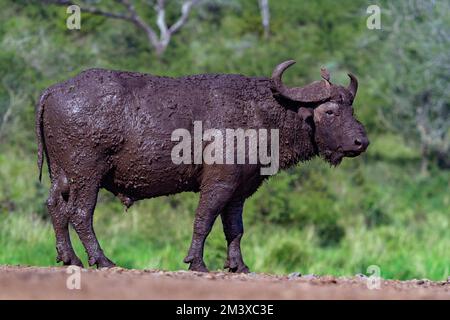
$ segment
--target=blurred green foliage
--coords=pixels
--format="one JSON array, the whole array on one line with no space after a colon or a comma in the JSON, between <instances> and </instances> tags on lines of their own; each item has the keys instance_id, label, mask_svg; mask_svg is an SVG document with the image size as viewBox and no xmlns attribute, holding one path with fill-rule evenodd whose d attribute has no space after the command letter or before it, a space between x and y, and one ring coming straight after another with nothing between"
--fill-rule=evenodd
<instances>
[{"instance_id":1,"label":"blurred green foliage","mask_svg":"<svg viewBox=\"0 0 450 320\"><path fill-rule=\"evenodd\" d=\"M39 4L35 1L0 1L0 121L0 264L55 265L54 234L44 206L49 184L47 177L42 185L37 182L36 151L34 132L34 106L41 90L90 67L102 67L173 76L208 72L239 73L250 75L269 75L276 64L286 59L295 59L299 63L284 76L286 83L300 85L318 79L320 66L328 66L334 82L347 84L346 71L354 72L360 78L360 88L355 104L355 112L367 128L371 144L366 155L345 161L337 168L331 168L319 158L272 177L246 204L244 216L246 231L242 244L247 264L256 272L286 273L296 271L304 273L345 275L365 273L368 266L374 264L380 266L383 278L421 278L442 279L449 276L450 173L431 159L427 173L420 170L423 157L420 138L414 138L414 117L393 117L388 109L399 111L397 101L401 99L402 112L412 112L421 106L403 91L398 95L391 82L400 74L403 88L408 88L408 77L422 75L414 63L422 64L427 58L422 38L412 42L400 41L393 29L401 10L387 1L377 1L382 9L382 30L368 30L366 8L373 3L364 0L270 1L271 34L268 40L264 38L256 0L206 0L194 10L187 24L174 36L163 57L158 59L147 42L145 35L128 22L83 13L81 31L68 31L65 22L67 15L64 7ZM138 202L126 212L120 202L102 190L95 216L96 230L106 254L121 266L132 268L186 269L182 260L188 248L198 195L189 193ZM219 219L207 242L205 258L211 270L220 269L225 259L226 249ZM448 96L442 93L443 86L448 92L448 68L445 77L431 72L427 90L433 90L435 81L440 81L434 96L449 106ZM395 60L396 49L416 44L421 51L418 61L411 53L406 60ZM438 26L449 28L447 15L422 14L420 19L435 19ZM148 21L154 20L154 11L143 2L137 1L143 17ZM175 20L180 8L176 0L168 8L168 19ZM448 42L433 48L433 56L448 55ZM85 260L84 250L73 233L76 250ZM100 1L108 8L120 11L120 6L111 1ZM420 82L414 79L414 93L420 94ZM429 21L416 21L427 26Z\"/></svg>"}]
</instances>

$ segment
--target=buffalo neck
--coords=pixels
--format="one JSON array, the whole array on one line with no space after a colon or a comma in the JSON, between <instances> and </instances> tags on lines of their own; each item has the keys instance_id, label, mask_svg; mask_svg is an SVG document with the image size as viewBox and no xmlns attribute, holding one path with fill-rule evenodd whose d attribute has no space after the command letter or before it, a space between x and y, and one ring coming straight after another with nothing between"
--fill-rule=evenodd
<instances>
[{"instance_id":1,"label":"buffalo neck","mask_svg":"<svg viewBox=\"0 0 450 320\"><path fill-rule=\"evenodd\" d=\"M295 165L300 162L308 161L317 155L317 147L314 138L314 126L306 122L293 110L285 109L279 125L280 131L279 151L280 157L280 169L286 169Z\"/></svg>"}]
</instances>

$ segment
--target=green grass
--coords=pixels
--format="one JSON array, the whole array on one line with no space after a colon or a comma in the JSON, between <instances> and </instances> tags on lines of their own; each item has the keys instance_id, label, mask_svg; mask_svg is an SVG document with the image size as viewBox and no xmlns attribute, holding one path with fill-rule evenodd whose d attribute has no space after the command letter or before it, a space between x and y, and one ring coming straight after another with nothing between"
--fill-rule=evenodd
<instances>
[{"instance_id":1,"label":"green grass","mask_svg":"<svg viewBox=\"0 0 450 320\"><path fill-rule=\"evenodd\" d=\"M371 143L366 156L346 160L337 168L332 168L318 159L273 177L246 203L244 215L246 231L242 243L246 263L256 272L285 273L293 272L342 275L365 273L369 265L378 265L384 278L408 279L413 278L446 279L449 273L450 172L432 167L428 176L419 176L420 158L418 135L410 135L411 118L397 117L394 130L388 118L400 112L399 106L408 106L407 114L412 115L421 103L413 100L428 96L443 99L441 87L446 87L442 77L428 72L427 81L431 86L418 88L414 70L433 61L433 52L421 57L422 45L416 41L403 48L390 39L391 19L383 20L384 32L375 32L366 28L367 1L279 1L271 6L271 37L263 39L257 2L243 0L195 9L187 24L172 40L162 60L156 59L144 34L126 22L89 15L83 18L81 31L67 31L65 21L67 15L64 8L12 1L0 11L0 72L2 79L0 87L0 119L11 109L9 120L0 129L0 264L55 265L54 233L44 206L49 185L47 177L41 185L37 180L34 106L41 90L88 68L97 67L145 72L159 75L176 76L201 73L238 73L257 76L270 75L274 66L283 60L294 59L299 63L285 75L284 82L291 86L303 85L319 78L320 67L325 66L331 71L333 83L346 85L348 70L358 75L360 84L354 110L367 130ZM189 247L193 219L198 195L189 193L139 202L126 212L119 201L106 192L101 192L95 216L95 226L98 237L107 255L121 266L129 268L156 268L172 270L187 268L182 261ZM222 268L226 250L219 218L207 242L204 258L211 270ZM400 86L391 87L390 79L397 79L392 56L403 49L416 56L401 62L406 72ZM73 231L74 249L86 263L84 250ZM176 4L168 8L169 21L180 12ZM154 21L153 10L148 6L146 21ZM402 87L411 89L415 94L401 95ZM112 1L110 10L124 8ZM447 22L439 18L434 21L440 26ZM386 0L379 4L387 7Z\"/></svg>"},{"instance_id":2,"label":"green grass","mask_svg":"<svg viewBox=\"0 0 450 320\"><path fill-rule=\"evenodd\" d=\"M245 260L253 271L282 274L294 272L347 276L366 272L368 265L379 265L383 277L397 279L425 278L440 280L449 276L448 250L450 246L448 196L449 172L434 170L427 178L416 175L416 162L402 164L382 162L366 158L347 160L338 168L331 168L318 159L272 178L246 204L244 217L246 230L242 245ZM186 269L183 259L189 246L195 209L198 195L192 193L141 201L126 211L119 201L103 190L95 214L95 225L97 234L106 254L120 266L128 268ZM2 181L0 224L0 264L55 266L54 234L44 208L47 178L42 186L36 183L35 161L6 152L0 155L0 177ZM225 260L226 248L219 218L206 244L205 259L211 270L221 269ZM72 237L76 251L86 264L86 257L77 236L72 230Z\"/></svg>"}]
</instances>

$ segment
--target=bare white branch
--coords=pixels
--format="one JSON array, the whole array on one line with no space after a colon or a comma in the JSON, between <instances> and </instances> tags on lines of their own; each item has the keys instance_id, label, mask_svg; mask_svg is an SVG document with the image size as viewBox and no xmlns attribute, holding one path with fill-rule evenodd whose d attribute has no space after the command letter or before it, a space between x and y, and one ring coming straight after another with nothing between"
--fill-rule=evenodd
<instances>
[{"instance_id":1,"label":"bare white branch","mask_svg":"<svg viewBox=\"0 0 450 320\"><path fill-rule=\"evenodd\" d=\"M264 32L264 36L267 37L269 36L270 32L270 17L269 4L269 0L259 0L259 4Z\"/></svg>"},{"instance_id":2,"label":"bare white branch","mask_svg":"<svg viewBox=\"0 0 450 320\"><path fill-rule=\"evenodd\" d=\"M80 8L83 12L87 12L92 14L101 15L109 18L125 20L133 22L132 18L128 15L121 13L117 13L105 11L94 7L88 6L81 6L78 4L68 0L46 0L47 3L52 4L64 6L76 5L80 6Z\"/></svg>"},{"instance_id":3,"label":"bare white branch","mask_svg":"<svg viewBox=\"0 0 450 320\"><path fill-rule=\"evenodd\" d=\"M170 40L171 36L171 34L167 26L165 19L165 1L163 0L158 0L157 3L156 7L157 15L157 24L160 31L160 41L162 46L167 46Z\"/></svg>"},{"instance_id":4,"label":"bare white branch","mask_svg":"<svg viewBox=\"0 0 450 320\"><path fill-rule=\"evenodd\" d=\"M128 0L117 0L121 3L126 7L128 11L131 16L131 21L140 28L146 32L148 40L154 48L158 48L159 44L159 41L157 36L154 30L146 23L145 23L137 13L132 3Z\"/></svg>"},{"instance_id":5,"label":"bare white branch","mask_svg":"<svg viewBox=\"0 0 450 320\"><path fill-rule=\"evenodd\" d=\"M170 28L170 33L173 34L177 32L187 21L190 12L192 7L196 4L197 4L198 0L191 0L183 3L181 11L181 16Z\"/></svg>"},{"instance_id":6,"label":"bare white branch","mask_svg":"<svg viewBox=\"0 0 450 320\"><path fill-rule=\"evenodd\" d=\"M131 22L146 33L148 41L155 50L158 56L162 55L170 42L172 35L177 32L186 24L191 10L194 5L197 4L198 0L192 0L184 1L182 5L180 18L171 26L169 28L166 21L165 9L166 5L166 0L158 0L155 7L156 15L156 24L160 32L158 36L154 29L140 17L131 1L129 0L115 0L124 6L128 13L119 13L106 11L95 7L87 6L80 6L81 11L104 16L110 18L123 20ZM72 1L66 0L45 0L48 3L67 6L77 4Z\"/></svg>"}]
</instances>

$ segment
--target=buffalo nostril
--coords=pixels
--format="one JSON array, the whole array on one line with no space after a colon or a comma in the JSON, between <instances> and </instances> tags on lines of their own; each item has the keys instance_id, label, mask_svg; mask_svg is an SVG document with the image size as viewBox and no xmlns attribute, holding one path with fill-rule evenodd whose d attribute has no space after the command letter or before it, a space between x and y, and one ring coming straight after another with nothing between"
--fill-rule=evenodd
<instances>
[{"instance_id":1,"label":"buffalo nostril","mask_svg":"<svg viewBox=\"0 0 450 320\"><path fill-rule=\"evenodd\" d=\"M361 151L365 151L369 143L368 139L364 137L359 137L361 138L356 138L354 141L354 145L356 146L356 150Z\"/></svg>"}]
</instances>

